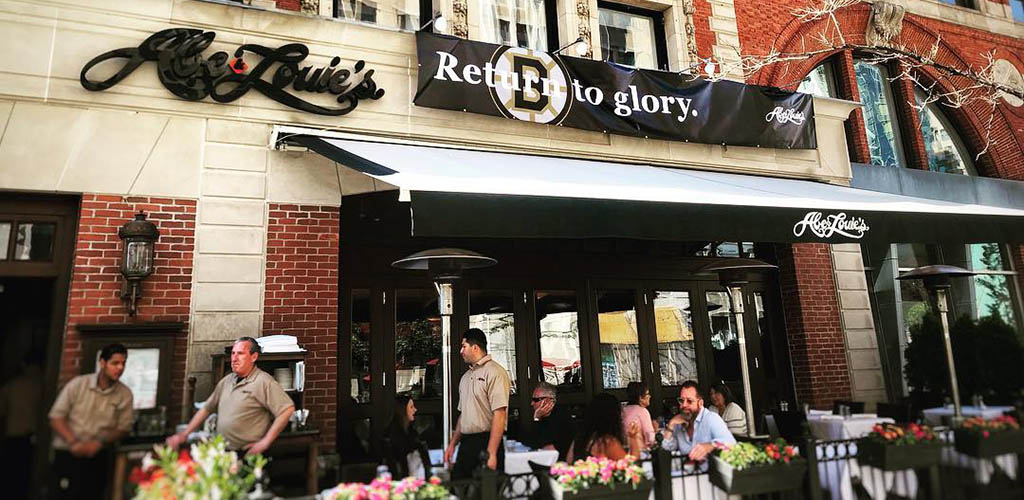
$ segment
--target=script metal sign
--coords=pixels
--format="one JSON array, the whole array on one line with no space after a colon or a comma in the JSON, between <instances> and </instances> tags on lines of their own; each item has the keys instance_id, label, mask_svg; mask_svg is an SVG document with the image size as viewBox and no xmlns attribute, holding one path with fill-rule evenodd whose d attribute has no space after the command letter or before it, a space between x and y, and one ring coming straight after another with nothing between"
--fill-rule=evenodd
<instances>
[{"instance_id":1,"label":"script metal sign","mask_svg":"<svg viewBox=\"0 0 1024 500\"><path fill-rule=\"evenodd\" d=\"M704 143L779 148L816 149L812 96L727 81L690 80L676 73L631 68L607 62L556 55L532 50L471 41L447 36L421 32L416 35L419 66L418 89L413 103L422 106L500 116L511 119L633 136Z\"/></svg>"},{"instance_id":2,"label":"script metal sign","mask_svg":"<svg viewBox=\"0 0 1024 500\"><path fill-rule=\"evenodd\" d=\"M341 58L335 56L327 67L298 66L309 54L308 46L297 43L287 44L275 49L255 44L244 44L237 48L231 61L225 51L217 52L206 58L202 54L211 44L216 36L214 32L184 28L174 28L156 32L136 47L115 49L94 58L83 67L79 79L83 87L91 91L103 91L119 83L147 61L156 61L158 77L165 88L182 99L197 101L209 97L220 103L231 103L253 89L273 100L295 109L320 115L337 116L348 114L356 108L361 100L381 98L386 92L378 87L372 77L375 70L365 70L365 62L359 59L351 69L338 68ZM118 72L105 80L97 81L88 78L88 72L100 63L118 58L125 62ZM336 96L337 107L328 107L312 103L289 91L289 87L296 92L327 93ZM250 68L245 57L256 63Z\"/></svg>"}]
</instances>

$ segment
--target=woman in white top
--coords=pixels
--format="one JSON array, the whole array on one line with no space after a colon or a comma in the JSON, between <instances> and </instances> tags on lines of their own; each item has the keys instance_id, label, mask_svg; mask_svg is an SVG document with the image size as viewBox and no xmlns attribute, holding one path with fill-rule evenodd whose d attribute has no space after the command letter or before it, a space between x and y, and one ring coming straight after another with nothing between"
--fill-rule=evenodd
<instances>
[{"instance_id":1,"label":"woman in white top","mask_svg":"<svg viewBox=\"0 0 1024 500\"><path fill-rule=\"evenodd\" d=\"M712 386L710 392L710 398L713 405L708 407L708 410L720 415L725 422L730 432L735 436L746 436L748 433L745 411L735 402L730 389L723 383L717 383Z\"/></svg>"}]
</instances>

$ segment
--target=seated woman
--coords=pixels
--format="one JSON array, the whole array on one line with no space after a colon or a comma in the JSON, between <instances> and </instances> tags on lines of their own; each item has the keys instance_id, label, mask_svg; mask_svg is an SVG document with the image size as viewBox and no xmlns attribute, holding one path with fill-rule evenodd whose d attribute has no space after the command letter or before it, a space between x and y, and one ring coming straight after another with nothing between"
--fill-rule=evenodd
<instances>
[{"instance_id":1,"label":"seated woman","mask_svg":"<svg viewBox=\"0 0 1024 500\"><path fill-rule=\"evenodd\" d=\"M588 407L582 431L576 437L572 453L568 458L569 462L591 456L619 460L629 454L637 457L643 448L639 424L635 423L629 424L625 440L623 434L622 416L618 400L612 395L608 393L602 393L595 396Z\"/></svg>"},{"instance_id":2,"label":"seated woman","mask_svg":"<svg viewBox=\"0 0 1024 500\"><path fill-rule=\"evenodd\" d=\"M648 409L651 401L651 394L647 385L641 382L630 382L626 387L628 405L622 409L623 433L628 435L628 426L635 422L639 425L641 432L641 443L645 449L649 449L654 444L655 426Z\"/></svg>"},{"instance_id":3,"label":"seated woman","mask_svg":"<svg viewBox=\"0 0 1024 500\"><path fill-rule=\"evenodd\" d=\"M407 395L400 395L396 397L393 415L387 433L387 443L383 451L392 477L398 479L406 477L416 471L410 471L408 457L411 452L418 452L426 474L430 472L431 463L425 446L412 426L417 410L413 399Z\"/></svg>"},{"instance_id":4,"label":"seated woman","mask_svg":"<svg viewBox=\"0 0 1024 500\"><path fill-rule=\"evenodd\" d=\"M712 405L708 407L708 410L720 415L725 422L730 432L735 436L747 436L748 432L745 412L734 400L732 393L728 386L723 383L717 383L712 386L710 392L710 397Z\"/></svg>"}]
</instances>

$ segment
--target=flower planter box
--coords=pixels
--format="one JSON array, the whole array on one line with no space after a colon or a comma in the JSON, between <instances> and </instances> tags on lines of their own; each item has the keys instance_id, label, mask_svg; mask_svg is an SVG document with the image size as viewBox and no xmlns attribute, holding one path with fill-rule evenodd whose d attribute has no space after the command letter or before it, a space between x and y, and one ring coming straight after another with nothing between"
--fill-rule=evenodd
<instances>
[{"instance_id":1,"label":"flower planter box","mask_svg":"<svg viewBox=\"0 0 1024 500\"><path fill-rule=\"evenodd\" d=\"M941 458L942 443L936 442L931 443L901 446L893 445L887 445L868 440L860 440L857 445L858 449L857 459L860 464L875 467L887 471L896 471L900 470L925 468L938 464Z\"/></svg>"},{"instance_id":2,"label":"flower planter box","mask_svg":"<svg viewBox=\"0 0 1024 500\"><path fill-rule=\"evenodd\" d=\"M600 499L647 500L648 500L652 486L651 480L644 480L634 489L629 484L619 484L614 488L604 485L596 485L574 493L565 491L555 478L546 476L541 479L547 481L550 486L550 499L555 500ZM542 496L545 496L545 488L541 488Z\"/></svg>"},{"instance_id":3,"label":"flower planter box","mask_svg":"<svg viewBox=\"0 0 1024 500\"><path fill-rule=\"evenodd\" d=\"M967 431L963 429L954 429L954 446L957 451L969 456L979 458L991 458L999 455L1024 453L1024 431L1019 430L1013 431L992 432L986 439L981 433Z\"/></svg>"},{"instance_id":4,"label":"flower planter box","mask_svg":"<svg viewBox=\"0 0 1024 500\"><path fill-rule=\"evenodd\" d=\"M717 456L711 456L710 461L709 476L711 483L729 494L749 495L766 493L796 489L802 486L807 467L805 460L795 460L788 464L781 464L763 465L741 470L737 470Z\"/></svg>"}]
</instances>

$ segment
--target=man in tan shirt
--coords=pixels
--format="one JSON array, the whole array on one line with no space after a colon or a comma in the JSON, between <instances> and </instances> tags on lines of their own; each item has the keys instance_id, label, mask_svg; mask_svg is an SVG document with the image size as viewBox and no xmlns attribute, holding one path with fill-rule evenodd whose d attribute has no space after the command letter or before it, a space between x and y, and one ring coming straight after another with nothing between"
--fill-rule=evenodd
<instances>
[{"instance_id":1,"label":"man in tan shirt","mask_svg":"<svg viewBox=\"0 0 1024 500\"><path fill-rule=\"evenodd\" d=\"M52 445L55 450L50 498L65 499L99 499L104 497L111 459L111 445L131 431L133 420L133 397L129 388L118 380L126 367L127 351L122 344L111 344L101 349L98 372L75 377L63 387L48 415L54 433Z\"/></svg>"},{"instance_id":2,"label":"man in tan shirt","mask_svg":"<svg viewBox=\"0 0 1024 500\"><path fill-rule=\"evenodd\" d=\"M250 454L264 453L285 427L295 409L293 401L274 378L254 365L261 351L258 343L252 337L242 337L233 344L231 354L231 364L232 372L218 382L204 406L193 416L186 429L167 438L166 445L176 448L187 440L187 436L198 428L212 412L217 414L217 432L224 436L230 448L245 451Z\"/></svg>"},{"instance_id":3,"label":"man in tan shirt","mask_svg":"<svg viewBox=\"0 0 1024 500\"><path fill-rule=\"evenodd\" d=\"M505 429L510 388L510 379L507 371L487 354L487 338L480 329L473 328L466 331L462 337L462 346L460 352L464 361L470 365L460 381L458 409L461 413L451 440L444 456L446 464L450 463L456 446L461 442L456 462L452 470L452 479L469 478L484 459L488 469L497 470L504 466L504 448L500 442Z\"/></svg>"}]
</instances>

